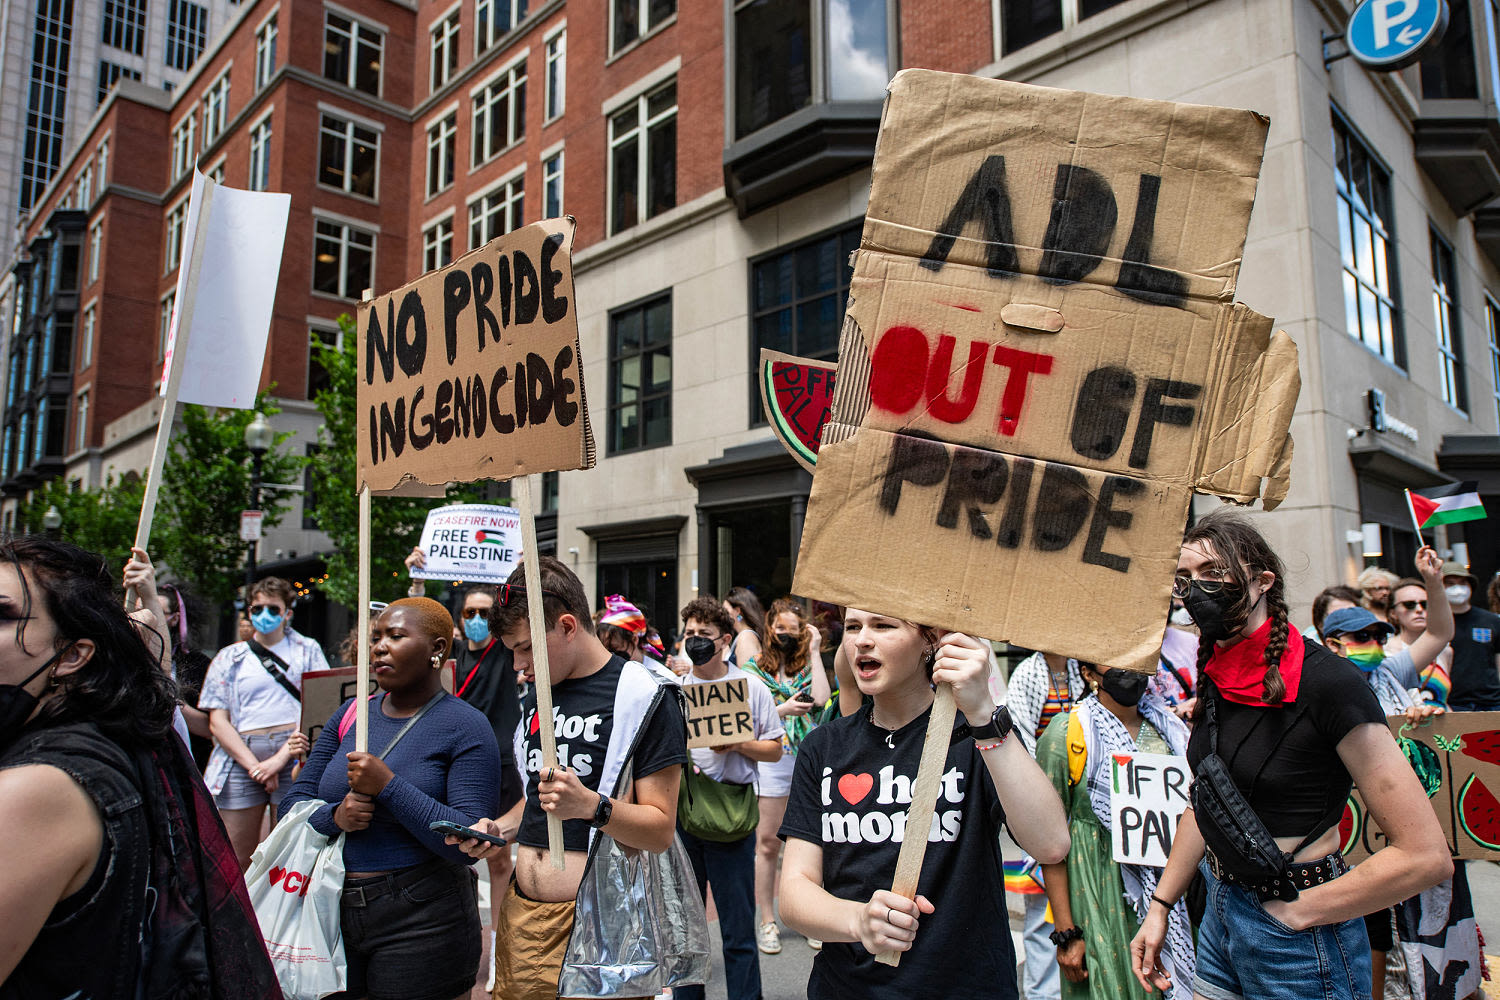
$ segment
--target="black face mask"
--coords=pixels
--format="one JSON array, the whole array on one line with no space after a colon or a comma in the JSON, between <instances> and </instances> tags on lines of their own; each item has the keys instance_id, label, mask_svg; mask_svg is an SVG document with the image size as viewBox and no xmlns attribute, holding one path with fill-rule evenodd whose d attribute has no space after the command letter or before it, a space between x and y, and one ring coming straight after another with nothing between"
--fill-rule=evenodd
<instances>
[{"instance_id":1,"label":"black face mask","mask_svg":"<svg viewBox=\"0 0 1500 1000\"><path fill-rule=\"evenodd\" d=\"M1211 593L1203 591L1200 581L1193 581L1182 603L1205 641L1214 642L1228 639L1244 626L1244 621L1229 621L1229 610L1240 598L1240 589L1226 584L1219 590Z\"/></svg>"},{"instance_id":2,"label":"black face mask","mask_svg":"<svg viewBox=\"0 0 1500 1000\"><path fill-rule=\"evenodd\" d=\"M1111 668L1104 673L1100 682L1100 688L1119 704L1125 707L1133 707L1138 704L1145 692L1150 679L1148 675L1120 668Z\"/></svg>"},{"instance_id":3,"label":"black face mask","mask_svg":"<svg viewBox=\"0 0 1500 1000\"><path fill-rule=\"evenodd\" d=\"M717 640L702 636L694 635L686 637L683 644L684 651L694 666L701 666L712 660L716 652Z\"/></svg>"},{"instance_id":4,"label":"black face mask","mask_svg":"<svg viewBox=\"0 0 1500 1000\"><path fill-rule=\"evenodd\" d=\"M794 655L797 651L799 643L799 636L791 633L786 633L782 634L778 634L774 637L774 641L779 651L783 656L790 657Z\"/></svg>"},{"instance_id":5,"label":"black face mask","mask_svg":"<svg viewBox=\"0 0 1500 1000\"><path fill-rule=\"evenodd\" d=\"M5 749L18 737L24 725L36 709L38 697L26 690L24 686L52 666L68 647L64 647L52 656L19 684L9 685L0 685L0 750Z\"/></svg>"}]
</instances>

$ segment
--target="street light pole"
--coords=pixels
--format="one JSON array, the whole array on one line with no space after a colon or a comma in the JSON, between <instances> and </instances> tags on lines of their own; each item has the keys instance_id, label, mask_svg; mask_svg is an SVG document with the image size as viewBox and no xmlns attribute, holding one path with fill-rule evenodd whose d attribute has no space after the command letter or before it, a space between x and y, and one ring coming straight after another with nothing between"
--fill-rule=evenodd
<instances>
[{"instance_id":1,"label":"street light pole","mask_svg":"<svg viewBox=\"0 0 1500 1000\"><path fill-rule=\"evenodd\" d=\"M48 539L57 540L61 538L60 532L63 521L62 515L54 505L50 505L42 516L42 522L45 534Z\"/></svg>"},{"instance_id":2,"label":"street light pole","mask_svg":"<svg viewBox=\"0 0 1500 1000\"><path fill-rule=\"evenodd\" d=\"M256 411L252 421L246 428L244 434L245 443L252 456L252 467L250 483L249 510L259 510L264 455L268 452L273 441L274 432L261 412ZM251 590L255 582L258 542L251 539L248 543L245 576L245 608L248 616Z\"/></svg>"}]
</instances>

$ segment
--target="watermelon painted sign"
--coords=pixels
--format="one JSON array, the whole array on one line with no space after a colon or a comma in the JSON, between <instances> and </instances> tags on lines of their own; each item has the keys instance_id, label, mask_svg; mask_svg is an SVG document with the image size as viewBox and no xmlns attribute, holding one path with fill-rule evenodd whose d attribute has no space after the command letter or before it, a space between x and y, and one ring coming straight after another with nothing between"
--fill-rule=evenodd
<instances>
[{"instance_id":1,"label":"watermelon painted sign","mask_svg":"<svg viewBox=\"0 0 1500 1000\"><path fill-rule=\"evenodd\" d=\"M833 362L814 361L763 349L760 360L759 383L762 406L773 432L792 456L809 472L814 470L823 429L831 415L837 365Z\"/></svg>"},{"instance_id":2,"label":"watermelon painted sign","mask_svg":"<svg viewBox=\"0 0 1500 1000\"><path fill-rule=\"evenodd\" d=\"M1388 720L1402 751L1413 768L1438 817L1454 859L1500 861L1500 712L1474 713L1459 712L1438 716L1419 726L1410 726L1404 716L1393 716ZM1386 846L1386 837L1374 822L1356 788L1347 803L1340 823L1341 851L1353 863Z\"/></svg>"},{"instance_id":3,"label":"watermelon painted sign","mask_svg":"<svg viewBox=\"0 0 1500 1000\"><path fill-rule=\"evenodd\" d=\"M504 582L519 562L521 551L521 529L518 511L508 507L477 504L455 504L429 511L419 545L425 555L425 566L411 570L412 577L494 583Z\"/></svg>"}]
</instances>

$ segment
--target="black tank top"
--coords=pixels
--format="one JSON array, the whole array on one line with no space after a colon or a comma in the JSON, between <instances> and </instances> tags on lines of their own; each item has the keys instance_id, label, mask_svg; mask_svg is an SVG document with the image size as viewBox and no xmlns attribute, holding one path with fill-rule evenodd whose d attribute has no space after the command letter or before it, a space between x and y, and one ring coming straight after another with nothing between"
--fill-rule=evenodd
<instances>
[{"instance_id":1,"label":"black tank top","mask_svg":"<svg viewBox=\"0 0 1500 1000\"><path fill-rule=\"evenodd\" d=\"M50 765L67 773L93 801L104 826L103 845L96 865L84 887L58 903L10 976L0 986L0 1000L76 997L80 1000L132 1000L141 965L142 930L146 917L150 856L148 815L128 755L90 723L77 723L28 731L0 755L0 769L30 765Z\"/></svg>"}]
</instances>

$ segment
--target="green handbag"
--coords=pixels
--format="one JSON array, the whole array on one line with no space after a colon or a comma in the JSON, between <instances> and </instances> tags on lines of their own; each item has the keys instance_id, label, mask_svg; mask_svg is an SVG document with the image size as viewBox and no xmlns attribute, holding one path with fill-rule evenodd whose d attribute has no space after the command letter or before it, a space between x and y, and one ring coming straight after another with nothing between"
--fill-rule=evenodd
<instances>
[{"instance_id":1,"label":"green handbag","mask_svg":"<svg viewBox=\"0 0 1500 1000\"><path fill-rule=\"evenodd\" d=\"M759 819L758 800L754 785L717 781L697 771L690 760L684 767L683 792L678 799L678 820L683 830L702 840L717 842L735 842L755 831Z\"/></svg>"}]
</instances>

